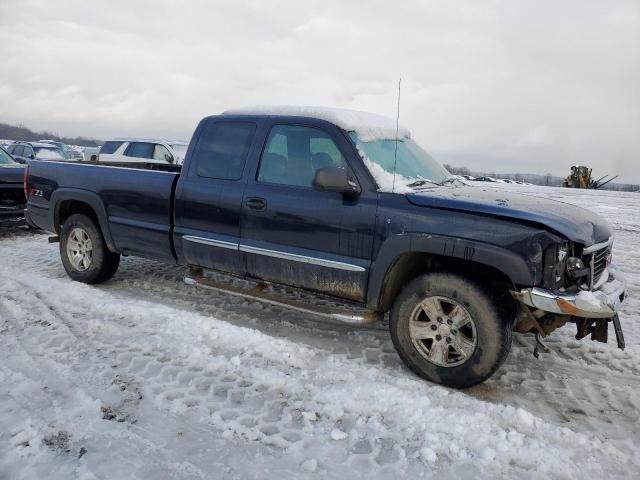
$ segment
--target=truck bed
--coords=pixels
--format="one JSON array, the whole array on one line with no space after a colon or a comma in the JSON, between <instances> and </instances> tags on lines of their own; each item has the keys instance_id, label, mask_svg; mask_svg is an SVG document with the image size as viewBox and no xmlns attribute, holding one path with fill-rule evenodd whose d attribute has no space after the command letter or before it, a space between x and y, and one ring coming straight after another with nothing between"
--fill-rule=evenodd
<instances>
[{"instance_id":1,"label":"truck bed","mask_svg":"<svg viewBox=\"0 0 640 480\"><path fill-rule=\"evenodd\" d=\"M28 208L31 221L45 230L57 231L54 218L64 206L65 198L82 199L94 207L103 230L108 230L110 236L107 240L109 247L118 252L151 258L175 261L171 237L173 222L172 209L176 183L180 173L89 164L37 161L32 161L29 167L30 188L39 194L30 196ZM101 205L99 212L95 205Z\"/></svg>"}]
</instances>

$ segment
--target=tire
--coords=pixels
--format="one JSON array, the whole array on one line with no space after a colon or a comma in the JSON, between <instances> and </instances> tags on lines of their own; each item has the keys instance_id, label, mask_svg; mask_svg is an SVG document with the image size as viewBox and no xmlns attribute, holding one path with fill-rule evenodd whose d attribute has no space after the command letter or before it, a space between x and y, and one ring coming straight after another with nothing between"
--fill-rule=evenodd
<instances>
[{"instance_id":1,"label":"tire","mask_svg":"<svg viewBox=\"0 0 640 480\"><path fill-rule=\"evenodd\" d=\"M419 376L430 381L454 388L467 388L482 382L491 376L505 360L510 350L512 335L510 322L500 314L495 301L475 283L458 275L443 273L433 273L420 276L406 285L395 300L390 315L390 331L393 343L399 355L407 366Z\"/></svg>"},{"instance_id":2,"label":"tire","mask_svg":"<svg viewBox=\"0 0 640 480\"><path fill-rule=\"evenodd\" d=\"M121 255L109 251L99 228L91 218L83 214L74 214L69 217L63 225L60 237L60 254L64 268L70 278L76 281L91 284L101 283L112 277L117 271Z\"/></svg>"}]
</instances>

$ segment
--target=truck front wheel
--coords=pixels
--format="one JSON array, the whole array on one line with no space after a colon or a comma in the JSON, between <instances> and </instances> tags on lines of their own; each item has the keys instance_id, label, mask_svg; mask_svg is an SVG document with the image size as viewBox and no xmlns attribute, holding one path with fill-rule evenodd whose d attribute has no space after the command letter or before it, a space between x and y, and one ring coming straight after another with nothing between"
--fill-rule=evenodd
<instances>
[{"instance_id":1,"label":"truck front wheel","mask_svg":"<svg viewBox=\"0 0 640 480\"><path fill-rule=\"evenodd\" d=\"M119 265L120 255L109 251L99 228L91 218L83 214L73 214L64 222L60 237L60 254L63 265L69 277L76 281L92 284L104 282L114 275Z\"/></svg>"},{"instance_id":2,"label":"truck front wheel","mask_svg":"<svg viewBox=\"0 0 640 480\"><path fill-rule=\"evenodd\" d=\"M418 375L433 382L456 388L466 388L482 382L491 376L507 357L511 344L511 323L501 316L491 296L473 282L460 276L446 273L424 274L408 283L395 300L390 317L391 336L396 349L407 366Z\"/></svg>"}]
</instances>

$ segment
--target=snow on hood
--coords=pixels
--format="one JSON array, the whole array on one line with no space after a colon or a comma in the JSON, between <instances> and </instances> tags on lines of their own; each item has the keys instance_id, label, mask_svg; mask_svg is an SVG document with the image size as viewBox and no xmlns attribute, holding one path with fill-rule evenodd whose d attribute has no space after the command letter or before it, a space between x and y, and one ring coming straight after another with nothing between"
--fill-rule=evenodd
<instances>
[{"instance_id":1,"label":"snow on hood","mask_svg":"<svg viewBox=\"0 0 640 480\"><path fill-rule=\"evenodd\" d=\"M224 111L221 115L257 115L290 116L311 117L327 121L336 125L348 132L353 131L357 133L361 141L368 142L383 139L396 138L396 121L390 118L376 114L347 109L309 106L283 106L257 106L234 109ZM401 127L398 130L398 138L410 138L410 131Z\"/></svg>"},{"instance_id":2,"label":"snow on hood","mask_svg":"<svg viewBox=\"0 0 640 480\"><path fill-rule=\"evenodd\" d=\"M502 190L468 186L455 188L437 188L405 195L413 205L473 213L491 214L502 217L523 220L543 225L559 233L572 241L588 246L608 240L612 234L605 220L597 214L583 208L563 202L520 193L515 193Z\"/></svg>"}]
</instances>

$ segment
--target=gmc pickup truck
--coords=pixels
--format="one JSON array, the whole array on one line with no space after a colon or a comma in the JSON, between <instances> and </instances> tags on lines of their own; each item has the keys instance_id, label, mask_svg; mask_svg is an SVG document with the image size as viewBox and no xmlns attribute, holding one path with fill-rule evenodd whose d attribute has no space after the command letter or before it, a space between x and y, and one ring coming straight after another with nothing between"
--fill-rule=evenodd
<instances>
[{"instance_id":1,"label":"gmc pickup truck","mask_svg":"<svg viewBox=\"0 0 640 480\"><path fill-rule=\"evenodd\" d=\"M625 282L611 261L613 234L601 217L578 207L537 197L462 185L410 138L410 133L385 117L346 110L299 107L257 108L225 112L202 120L195 131L180 172L36 161L31 162L25 184L28 200L27 221L54 234L50 241L59 241L62 264L72 280L99 284L116 274L121 255L137 255L192 267L185 282L221 290L344 321L364 323L388 318L392 340L401 358L414 373L431 381L458 388L472 386L490 377L508 356L513 331L534 333L538 344L555 329L569 323L577 326L577 336L606 342L609 322L613 323L619 348L625 348L617 312L625 297Z\"/></svg>"}]
</instances>

